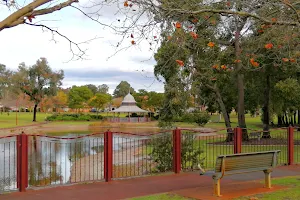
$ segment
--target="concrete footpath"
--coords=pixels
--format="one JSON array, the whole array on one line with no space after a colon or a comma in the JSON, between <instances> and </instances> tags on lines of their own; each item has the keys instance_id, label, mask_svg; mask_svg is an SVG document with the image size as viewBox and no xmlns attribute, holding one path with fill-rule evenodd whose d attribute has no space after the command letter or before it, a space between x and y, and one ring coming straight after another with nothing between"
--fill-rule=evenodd
<instances>
[{"instance_id":1,"label":"concrete footpath","mask_svg":"<svg viewBox=\"0 0 300 200\"><path fill-rule=\"evenodd\" d=\"M16 192L0 195L0 200L72 200L78 199L89 200L109 200L126 199L139 196L142 196L169 192L192 198L208 200L211 199L219 199L212 196L212 182L211 173L201 176L198 173L193 172L189 173L183 173L176 175L170 175L156 176L123 180L118 180L107 183L102 182L87 184L81 184L48 188L43 188L36 190L29 190L24 193ZM223 178L221 185L221 191L223 195L221 199L229 199L241 196L246 196L259 193L268 192L285 188L275 186L271 190L263 188L263 184L253 181L257 180L264 179L264 175L262 171L261 172L253 173L230 176ZM276 168L272 175L273 178L291 176L300 176L300 165L296 166L285 166Z\"/></svg>"}]
</instances>

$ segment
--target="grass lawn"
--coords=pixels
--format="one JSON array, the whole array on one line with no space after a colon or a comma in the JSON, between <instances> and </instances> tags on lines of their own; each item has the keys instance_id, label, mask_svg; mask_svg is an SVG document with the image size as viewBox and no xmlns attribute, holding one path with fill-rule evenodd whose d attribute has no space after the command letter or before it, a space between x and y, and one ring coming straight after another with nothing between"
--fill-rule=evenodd
<instances>
[{"instance_id":1,"label":"grass lawn","mask_svg":"<svg viewBox=\"0 0 300 200\"><path fill-rule=\"evenodd\" d=\"M250 198L254 199L265 200L293 200L300 199L300 176L295 176L297 177L288 177L276 179L273 179L272 182L273 185L279 185L288 187L288 189L272 192L273 193L259 194L254 196L248 197L243 197L235 199L237 200L249 200Z\"/></svg>"},{"instance_id":2,"label":"grass lawn","mask_svg":"<svg viewBox=\"0 0 300 200\"><path fill-rule=\"evenodd\" d=\"M7 113L3 113L0 117L0 128L12 128L14 127L34 124L36 123L32 122L33 113L28 113L20 112L22 113L17 113L18 117L18 125L16 125L16 113L10 113L8 116ZM246 116L246 120L247 126L248 128L257 129L261 129L262 125L262 123L260 119L260 116L256 117L251 117L248 113ZM211 117L211 121L213 121L204 126L210 128L220 129L225 128L223 119L219 120L219 115L212 115ZM85 124L89 125L95 122L81 121L66 121L64 122L51 122L55 125L61 125L59 124L68 125L80 125ZM191 128L195 128L200 127L196 124L194 124L178 122L173 125L179 127ZM45 118L52 114L41 113L37 113L37 122L44 122ZM237 115L235 114L230 114L232 125L233 128L237 126ZM149 126L153 127L158 125L158 122L154 122L150 123L145 123L144 127L145 126ZM100 113L100 115L105 116L112 116L112 113ZM121 117L125 117L125 114L121 116ZM220 133L226 132L224 131L220 131ZM88 113L91 114L96 114L94 113ZM215 122L218 121L220 122Z\"/></svg>"},{"instance_id":3,"label":"grass lawn","mask_svg":"<svg viewBox=\"0 0 300 200\"><path fill-rule=\"evenodd\" d=\"M23 126L28 125L35 124L38 122L44 122L46 117L50 115L51 114L41 113L37 113L37 122L32 122L33 117L33 113L26 112L28 113L22 112L18 113L12 112L7 115L7 113L4 113L0 114L0 128L10 128L19 126ZM18 122L16 126L16 117Z\"/></svg>"}]
</instances>

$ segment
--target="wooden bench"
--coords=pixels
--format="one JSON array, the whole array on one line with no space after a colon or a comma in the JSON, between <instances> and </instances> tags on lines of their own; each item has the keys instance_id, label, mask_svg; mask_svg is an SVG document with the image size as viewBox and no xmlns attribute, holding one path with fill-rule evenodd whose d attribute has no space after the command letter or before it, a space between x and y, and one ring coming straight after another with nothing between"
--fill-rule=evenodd
<instances>
[{"instance_id":1,"label":"wooden bench","mask_svg":"<svg viewBox=\"0 0 300 200\"><path fill-rule=\"evenodd\" d=\"M271 188L271 174L272 170L277 164L277 158L280 150L276 150L274 151L268 151L260 152L246 153L227 155L219 155L216 160L215 173L212 177L214 181L214 193L216 196L220 196L220 180L225 176L236 174L248 173L252 172L263 171L265 174L265 188Z\"/></svg>"}]
</instances>

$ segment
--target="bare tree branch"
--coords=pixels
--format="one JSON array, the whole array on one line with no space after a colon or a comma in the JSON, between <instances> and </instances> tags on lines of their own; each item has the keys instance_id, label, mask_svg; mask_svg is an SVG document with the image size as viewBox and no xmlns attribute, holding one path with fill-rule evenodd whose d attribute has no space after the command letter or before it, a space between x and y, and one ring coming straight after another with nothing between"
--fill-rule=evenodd
<instances>
[{"instance_id":1,"label":"bare tree branch","mask_svg":"<svg viewBox=\"0 0 300 200\"><path fill-rule=\"evenodd\" d=\"M51 32L54 38L54 34L56 34L62 37L68 41L70 46L70 50L72 54L72 58L69 60L73 60L76 55L77 59L83 59L83 58L86 54L85 52L86 50L81 49L80 45L69 38L58 31L51 28L45 25L41 24L34 24L25 22L25 24L32 26L44 28L50 31L52 31ZM75 53L72 47L74 44L79 52L80 53Z\"/></svg>"},{"instance_id":2,"label":"bare tree branch","mask_svg":"<svg viewBox=\"0 0 300 200\"><path fill-rule=\"evenodd\" d=\"M8 16L7 18L0 22L0 31L7 28L11 28L21 24L25 24L26 18L30 17L32 18L36 16L49 14L62 9L69 6L73 3L78 2L78 0L69 0L65 2L59 4L52 7L47 8L38 10L35 10L35 9L52 1L54 0L36 0L31 3L14 12L14 13Z\"/></svg>"}]
</instances>

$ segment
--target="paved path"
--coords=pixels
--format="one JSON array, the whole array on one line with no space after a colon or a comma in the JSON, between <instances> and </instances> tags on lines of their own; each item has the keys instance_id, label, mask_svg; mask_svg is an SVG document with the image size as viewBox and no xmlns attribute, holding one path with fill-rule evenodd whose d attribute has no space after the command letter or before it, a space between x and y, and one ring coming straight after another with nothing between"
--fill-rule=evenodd
<instances>
[{"instance_id":1,"label":"paved path","mask_svg":"<svg viewBox=\"0 0 300 200\"><path fill-rule=\"evenodd\" d=\"M215 199L212 195L212 183L211 174L209 173L203 176L199 176L198 173L183 173L178 175L169 175L148 177L114 181L107 183L80 184L69 186L51 188L35 190L29 190L24 193L15 192L10 194L0 195L0 199L11 200L61 200L82 200L113 200L130 198L140 196L169 192L205 200ZM245 194L237 193L240 191L247 191L247 194L266 192L267 189L262 188L262 184L250 182L252 181L265 178L262 172L257 173L245 174L225 177L222 181L221 191L234 193L240 196ZM280 167L275 170L272 177L295 176L300 175L300 164L299 166L285 167ZM224 195L224 199L230 199L228 196ZM273 190L282 189L282 188L275 187Z\"/></svg>"}]
</instances>

